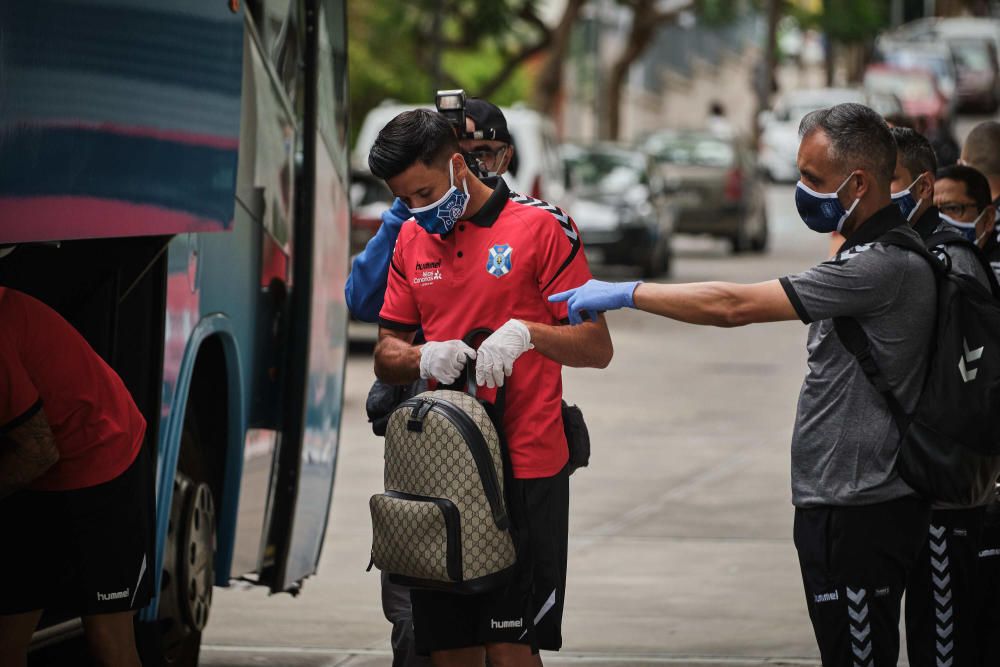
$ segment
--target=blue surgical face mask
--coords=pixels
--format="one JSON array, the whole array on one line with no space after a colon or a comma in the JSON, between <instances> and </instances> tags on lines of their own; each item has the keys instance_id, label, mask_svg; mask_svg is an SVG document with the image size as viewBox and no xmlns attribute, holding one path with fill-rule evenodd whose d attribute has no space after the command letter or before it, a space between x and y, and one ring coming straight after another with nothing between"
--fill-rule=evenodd
<instances>
[{"instance_id":1,"label":"blue surgical face mask","mask_svg":"<svg viewBox=\"0 0 1000 667\"><path fill-rule=\"evenodd\" d=\"M911 192L913 187L924 176L921 174L905 189L891 195L892 200L896 203L907 222L911 222L913 216L922 203L924 199L915 200Z\"/></svg>"},{"instance_id":2,"label":"blue surgical face mask","mask_svg":"<svg viewBox=\"0 0 1000 667\"><path fill-rule=\"evenodd\" d=\"M449 160L449 170L451 186L439 200L430 205L409 210L417 222L427 233L443 235L450 231L464 214L468 204L469 196L466 182L463 178L463 191L459 190L455 184L454 169L454 162Z\"/></svg>"},{"instance_id":3,"label":"blue surgical face mask","mask_svg":"<svg viewBox=\"0 0 1000 667\"><path fill-rule=\"evenodd\" d=\"M940 212L940 219L951 226L968 240L973 243L978 244L982 237L976 238L976 227L982 215L982 212L975 221L969 222L958 221Z\"/></svg>"},{"instance_id":4,"label":"blue surgical face mask","mask_svg":"<svg viewBox=\"0 0 1000 667\"><path fill-rule=\"evenodd\" d=\"M848 183L855 172L852 172L833 193L818 193L805 186L801 179L797 184L795 195L795 201L798 212L804 223L812 230L821 233L839 232L860 201L857 197L846 212L839 200L839 191Z\"/></svg>"}]
</instances>

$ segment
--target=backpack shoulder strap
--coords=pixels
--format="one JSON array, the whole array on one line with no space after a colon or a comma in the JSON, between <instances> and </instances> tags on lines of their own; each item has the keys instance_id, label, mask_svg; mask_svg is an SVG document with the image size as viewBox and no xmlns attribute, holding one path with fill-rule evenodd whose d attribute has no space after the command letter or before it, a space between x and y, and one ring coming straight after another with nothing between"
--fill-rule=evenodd
<instances>
[{"instance_id":1,"label":"backpack shoulder strap","mask_svg":"<svg viewBox=\"0 0 1000 667\"><path fill-rule=\"evenodd\" d=\"M870 340L857 320L850 317L837 317L833 320L836 333L844 346L855 358L867 378L874 387L884 398L901 435L909 424L910 417L894 395L887 380L878 367L872 355Z\"/></svg>"},{"instance_id":2,"label":"backpack shoulder strap","mask_svg":"<svg viewBox=\"0 0 1000 667\"><path fill-rule=\"evenodd\" d=\"M915 238L910 234L905 233L901 228L893 228L875 241L878 243L895 246L909 250L917 254L926 260L934 272L937 278L941 278L947 273L947 269L938 258L928 250L928 246L922 240Z\"/></svg>"},{"instance_id":3,"label":"backpack shoulder strap","mask_svg":"<svg viewBox=\"0 0 1000 667\"><path fill-rule=\"evenodd\" d=\"M979 246L962 236L950 231L945 230L933 234L925 240L925 245L929 250L936 247L952 245L965 247L971 250L979 262L987 277L990 291L995 298L1000 298L1000 284L991 266Z\"/></svg>"}]
</instances>

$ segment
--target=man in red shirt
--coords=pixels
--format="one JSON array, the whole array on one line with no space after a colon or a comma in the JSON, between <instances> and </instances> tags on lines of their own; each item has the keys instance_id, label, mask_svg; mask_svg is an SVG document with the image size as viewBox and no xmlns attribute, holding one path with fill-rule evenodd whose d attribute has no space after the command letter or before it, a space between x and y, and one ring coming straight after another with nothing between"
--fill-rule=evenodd
<instances>
[{"instance_id":1,"label":"man in red shirt","mask_svg":"<svg viewBox=\"0 0 1000 667\"><path fill-rule=\"evenodd\" d=\"M590 277L575 225L535 206L511 201L502 179L494 191L470 174L447 119L433 112L419 109L396 116L379 134L368 157L372 173L383 179L416 218L403 225L393 254L375 354L376 375L385 382L405 384L422 377L445 385L455 382L467 363L475 363L477 383L490 390L506 385L503 427L513 475L508 493L518 541L518 573L515 582L498 591L470 596L416 590L411 594L418 652L432 655L436 665L483 665L485 653L494 665L538 665L537 649L558 650L561 645L561 616L564 597L568 514L568 449L561 416L561 366L606 368L612 356L611 338L602 317L577 329L566 327L567 308L547 302L547 297ZM460 341L467 333L480 327L496 331L475 351ZM429 342L419 347L412 344L418 327Z\"/></svg>"},{"instance_id":2,"label":"man in red shirt","mask_svg":"<svg viewBox=\"0 0 1000 667\"><path fill-rule=\"evenodd\" d=\"M18 291L0 287L0 524L6 538L0 559L0 665L24 665L27 648L44 609L55 608L81 614L89 646L99 664L129 667L139 666L132 624L133 613L147 604L152 592L154 489L151 466L142 446L146 424L122 381L73 327L48 306Z\"/></svg>"}]
</instances>

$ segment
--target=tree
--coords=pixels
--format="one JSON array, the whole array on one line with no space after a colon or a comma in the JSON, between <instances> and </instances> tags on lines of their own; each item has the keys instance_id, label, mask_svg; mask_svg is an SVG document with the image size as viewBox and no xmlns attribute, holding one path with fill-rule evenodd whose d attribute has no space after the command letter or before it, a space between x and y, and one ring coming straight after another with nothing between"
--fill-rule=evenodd
<instances>
[{"instance_id":1,"label":"tree","mask_svg":"<svg viewBox=\"0 0 1000 667\"><path fill-rule=\"evenodd\" d=\"M606 97L607 108L602 126L601 136L606 139L617 140L620 134L622 96L627 77L632 65L643 55L661 27L676 20L681 13L693 7L695 0L618 0L619 4L631 9L631 25L623 50L610 67Z\"/></svg>"},{"instance_id":2,"label":"tree","mask_svg":"<svg viewBox=\"0 0 1000 667\"><path fill-rule=\"evenodd\" d=\"M564 63L572 34L586 0L568 0L563 14L558 24L552 32L545 60L536 78L534 95L535 105L538 110L548 114L554 114L562 90L563 82Z\"/></svg>"},{"instance_id":3,"label":"tree","mask_svg":"<svg viewBox=\"0 0 1000 667\"><path fill-rule=\"evenodd\" d=\"M471 95L486 97L501 104L524 99L530 89L524 67L531 59L545 53L555 41L558 49L564 28L547 26L539 15L540 0L495 0L485 3L474 0L379 0L375 2L349 2L348 9L350 46L351 108L355 129L368 111L386 98L411 103L430 103L436 88L464 88ZM584 0L570 0L579 4Z\"/></svg>"}]
</instances>

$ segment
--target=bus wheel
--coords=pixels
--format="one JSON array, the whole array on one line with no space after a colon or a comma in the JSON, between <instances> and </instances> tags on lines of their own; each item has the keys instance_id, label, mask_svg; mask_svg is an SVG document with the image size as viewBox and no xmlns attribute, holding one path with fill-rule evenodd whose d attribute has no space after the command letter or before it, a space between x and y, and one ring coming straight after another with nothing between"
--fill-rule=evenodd
<instances>
[{"instance_id":1,"label":"bus wheel","mask_svg":"<svg viewBox=\"0 0 1000 667\"><path fill-rule=\"evenodd\" d=\"M196 481L179 470L175 477L171 515L165 548L165 557L160 609L164 662L169 665L188 666L197 664L202 632L208 620L214 582L215 531L216 525L215 503L210 486L206 483Z\"/></svg>"}]
</instances>

